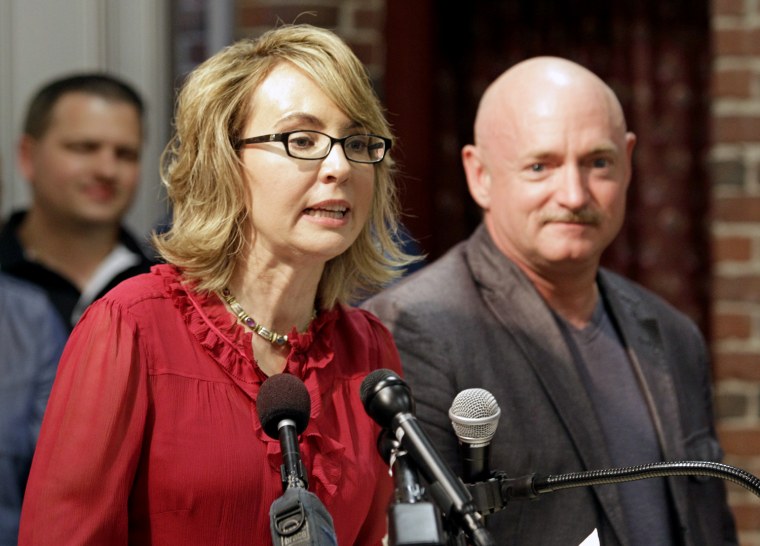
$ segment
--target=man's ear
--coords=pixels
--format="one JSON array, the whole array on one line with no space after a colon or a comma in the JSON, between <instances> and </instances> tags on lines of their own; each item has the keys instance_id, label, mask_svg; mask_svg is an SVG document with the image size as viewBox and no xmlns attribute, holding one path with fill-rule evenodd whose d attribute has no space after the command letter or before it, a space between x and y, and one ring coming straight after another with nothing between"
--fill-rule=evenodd
<instances>
[{"instance_id":1,"label":"man's ear","mask_svg":"<svg viewBox=\"0 0 760 546\"><path fill-rule=\"evenodd\" d=\"M489 173L481 159L480 150L474 145L468 144L462 148L462 160L465 173L470 194L476 203L484 210L489 210L491 199L490 195L491 185L491 178Z\"/></svg>"},{"instance_id":2,"label":"man's ear","mask_svg":"<svg viewBox=\"0 0 760 546\"><path fill-rule=\"evenodd\" d=\"M31 182L33 180L35 171L34 160L35 147L37 146L37 140L29 135L24 134L21 137L18 144L17 153L17 165L24 178L27 182Z\"/></svg>"}]
</instances>

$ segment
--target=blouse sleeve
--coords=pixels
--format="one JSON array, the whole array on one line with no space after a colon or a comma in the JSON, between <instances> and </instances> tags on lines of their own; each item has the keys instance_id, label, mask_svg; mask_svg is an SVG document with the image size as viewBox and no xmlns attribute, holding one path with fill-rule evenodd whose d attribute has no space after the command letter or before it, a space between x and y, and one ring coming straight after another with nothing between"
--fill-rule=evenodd
<instances>
[{"instance_id":1,"label":"blouse sleeve","mask_svg":"<svg viewBox=\"0 0 760 546\"><path fill-rule=\"evenodd\" d=\"M89 308L73 332L65 348L48 404L31 470L22 511L19 545L127 544L128 520L128 500L140 453L147 408L147 368L137 329L131 319L114 303L101 300Z\"/></svg>"}]
</instances>

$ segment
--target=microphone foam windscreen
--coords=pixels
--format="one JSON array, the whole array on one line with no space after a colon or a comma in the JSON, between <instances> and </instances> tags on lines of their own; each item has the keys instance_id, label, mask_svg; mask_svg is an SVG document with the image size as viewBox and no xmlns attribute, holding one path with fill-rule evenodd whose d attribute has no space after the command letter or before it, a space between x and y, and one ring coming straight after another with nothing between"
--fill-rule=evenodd
<instances>
[{"instance_id":1,"label":"microphone foam windscreen","mask_svg":"<svg viewBox=\"0 0 760 546\"><path fill-rule=\"evenodd\" d=\"M493 395L485 389L474 388L461 391L455 398L449 411L449 415L455 432L460 441L471 444L478 443L489 443L496 432L501 411Z\"/></svg>"},{"instance_id":2,"label":"microphone foam windscreen","mask_svg":"<svg viewBox=\"0 0 760 546\"><path fill-rule=\"evenodd\" d=\"M309 421L311 408L311 399L304 383L298 378L290 374L282 373L268 377L262 384L257 397L257 409L262 426L267 435L275 439L279 438L278 425L282 420L289 419L295 422L297 434L301 434L307 426Z\"/></svg>"}]
</instances>

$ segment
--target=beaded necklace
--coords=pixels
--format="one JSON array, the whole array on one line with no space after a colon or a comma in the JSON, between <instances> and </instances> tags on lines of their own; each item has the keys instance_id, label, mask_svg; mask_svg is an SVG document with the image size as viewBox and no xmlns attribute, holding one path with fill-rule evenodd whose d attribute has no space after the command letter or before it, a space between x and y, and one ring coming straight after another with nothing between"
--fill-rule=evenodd
<instances>
[{"instance_id":1,"label":"beaded necklace","mask_svg":"<svg viewBox=\"0 0 760 546\"><path fill-rule=\"evenodd\" d=\"M221 293L221 296L226 302L242 323L254 332L271 343L278 346L282 346L288 343L288 336L285 334L280 334L265 326L255 321L242 307L233 296L228 288L224 288ZM316 316L318 311L314 310L310 319L309 324Z\"/></svg>"}]
</instances>

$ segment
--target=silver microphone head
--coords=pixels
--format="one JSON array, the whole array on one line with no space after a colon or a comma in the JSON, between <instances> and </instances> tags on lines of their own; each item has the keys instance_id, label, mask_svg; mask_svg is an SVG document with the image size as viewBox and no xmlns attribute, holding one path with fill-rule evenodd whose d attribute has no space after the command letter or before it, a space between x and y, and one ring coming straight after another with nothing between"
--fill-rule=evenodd
<instances>
[{"instance_id":1,"label":"silver microphone head","mask_svg":"<svg viewBox=\"0 0 760 546\"><path fill-rule=\"evenodd\" d=\"M461 391L455 398L449 411L449 415L456 435L461 442L476 446L488 445L496 432L501 411L493 395L485 389L474 388Z\"/></svg>"}]
</instances>

